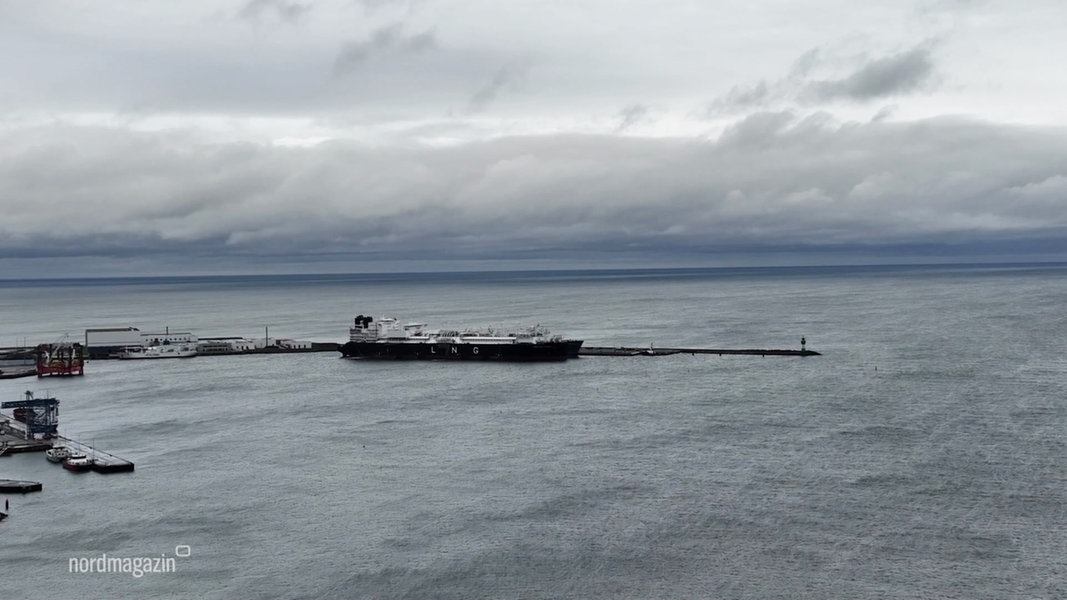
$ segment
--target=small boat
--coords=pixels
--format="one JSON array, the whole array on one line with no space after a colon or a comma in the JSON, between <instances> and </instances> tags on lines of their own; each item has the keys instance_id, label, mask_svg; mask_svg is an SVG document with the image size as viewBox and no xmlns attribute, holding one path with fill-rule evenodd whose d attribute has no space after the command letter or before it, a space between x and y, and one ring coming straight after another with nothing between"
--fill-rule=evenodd
<instances>
[{"instance_id":1,"label":"small boat","mask_svg":"<svg viewBox=\"0 0 1067 600\"><path fill-rule=\"evenodd\" d=\"M63 446L55 446L49 449L45 452L47 460L54 463L61 463L63 462L72 456L71 450Z\"/></svg>"},{"instance_id":2,"label":"small boat","mask_svg":"<svg viewBox=\"0 0 1067 600\"><path fill-rule=\"evenodd\" d=\"M73 472L82 472L90 470L92 468L94 461L83 453L71 453L70 457L63 462L63 468Z\"/></svg>"}]
</instances>

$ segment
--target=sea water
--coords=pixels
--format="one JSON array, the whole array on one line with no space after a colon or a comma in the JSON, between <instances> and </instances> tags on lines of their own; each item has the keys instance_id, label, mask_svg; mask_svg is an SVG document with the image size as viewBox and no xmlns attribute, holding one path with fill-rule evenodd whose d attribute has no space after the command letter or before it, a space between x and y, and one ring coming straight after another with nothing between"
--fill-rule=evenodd
<instances>
[{"instance_id":1,"label":"sea water","mask_svg":"<svg viewBox=\"0 0 1067 600\"><path fill-rule=\"evenodd\" d=\"M218 335L343 342L357 313L458 328L539 324L593 346L799 348L801 337L823 355L809 358L705 355L592 357L547 364L403 363L343 360L336 353L203 357L158 361L90 360L84 377L0 380L0 400L18 400L26 390L60 398L60 432L136 462L134 474L71 474L35 453L0 458L0 477L42 481L43 492L8 496L11 517L0 525L0 598L933 598L1067 598L1067 321L1067 267L1060 265L667 270L179 278L0 282L0 346L83 339L85 328L123 326ZM128 565L145 558L139 577Z\"/></svg>"}]
</instances>

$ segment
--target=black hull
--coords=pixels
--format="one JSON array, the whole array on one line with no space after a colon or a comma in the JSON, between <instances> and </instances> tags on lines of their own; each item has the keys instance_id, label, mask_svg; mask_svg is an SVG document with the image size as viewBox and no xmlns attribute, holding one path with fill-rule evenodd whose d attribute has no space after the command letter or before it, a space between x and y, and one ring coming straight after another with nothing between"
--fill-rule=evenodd
<instances>
[{"instance_id":1,"label":"black hull","mask_svg":"<svg viewBox=\"0 0 1067 600\"><path fill-rule=\"evenodd\" d=\"M503 344L451 343L399 343L377 342L347 342L339 348L342 357L356 359L393 360L445 360L478 361L535 362L563 361L572 356L573 343L561 341L557 342Z\"/></svg>"}]
</instances>

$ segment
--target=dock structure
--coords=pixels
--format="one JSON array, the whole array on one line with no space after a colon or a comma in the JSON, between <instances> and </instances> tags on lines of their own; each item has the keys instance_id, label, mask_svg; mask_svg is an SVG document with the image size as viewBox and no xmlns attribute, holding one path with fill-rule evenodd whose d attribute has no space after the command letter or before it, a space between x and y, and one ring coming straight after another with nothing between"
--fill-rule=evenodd
<instances>
[{"instance_id":1,"label":"dock structure","mask_svg":"<svg viewBox=\"0 0 1067 600\"><path fill-rule=\"evenodd\" d=\"M35 398L32 391L26 391L23 400L4 402L0 403L0 408L13 409L13 422L5 424L5 427L17 423L25 440L30 441L48 439L58 433L58 398Z\"/></svg>"},{"instance_id":2,"label":"dock structure","mask_svg":"<svg viewBox=\"0 0 1067 600\"><path fill-rule=\"evenodd\" d=\"M8 456L19 453L32 452L44 452L56 446L63 446L82 453L93 459L91 470L104 474L111 473L131 472L135 470L135 464L128 460L95 448L91 445L58 434L49 440L28 440L24 439L16 426L12 427L10 422L0 435L0 457ZM8 417L0 416L0 424Z\"/></svg>"},{"instance_id":3,"label":"dock structure","mask_svg":"<svg viewBox=\"0 0 1067 600\"><path fill-rule=\"evenodd\" d=\"M0 493L21 493L23 494L43 490L43 485L39 482L5 479L0 479Z\"/></svg>"},{"instance_id":4,"label":"dock structure","mask_svg":"<svg viewBox=\"0 0 1067 600\"><path fill-rule=\"evenodd\" d=\"M12 414L0 413L0 457L26 452L43 452L52 447L51 436L55 433L34 433L35 425L26 423L28 418L32 423L36 421L38 406L24 406L26 400L16 402L6 402L0 405L7 409L13 404L16 412ZM55 406L51 404L50 408L54 410ZM32 393L28 399L33 400ZM53 399L36 399L40 400L55 400Z\"/></svg>"},{"instance_id":5,"label":"dock structure","mask_svg":"<svg viewBox=\"0 0 1067 600\"><path fill-rule=\"evenodd\" d=\"M133 462L95 448L90 445L59 435L54 438L55 445L62 445L72 450L80 452L93 459L91 470L100 473L108 473L131 472L135 470L135 466Z\"/></svg>"},{"instance_id":6,"label":"dock structure","mask_svg":"<svg viewBox=\"0 0 1067 600\"><path fill-rule=\"evenodd\" d=\"M135 464L128 460L95 448L91 445L60 435L50 428L47 433L41 433L42 425L31 413L24 412L21 419L16 415L0 414L0 457L27 452L44 452L56 446L64 446L92 458L91 470L101 473L110 473L131 472L135 470ZM36 406L22 406L26 401L4 403L4 408L14 404L15 410L31 408L40 409ZM58 404L56 399L39 399L53 401ZM48 425L58 427L54 421ZM49 405L54 411L55 405Z\"/></svg>"},{"instance_id":7,"label":"dock structure","mask_svg":"<svg viewBox=\"0 0 1067 600\"><path fill-rule=\"evenodd\" d=\"M6 366L0 370L0 379L11 379L34 376L38 374L37 367L35 366Z\"/></svg>"},{"instance_id":8,"label":"dock structure","mask_svg":"<svg viewBox=\"0 0 1067 600\"><path fill-rule=\"evenodd\" d=\"M821 356L820 352L804 349L799 350L791 349L729 349L707 348L645 347L617 347L582 347L579 352L579 356L662 356L678 354L715 354L720 356L727 355L782 356Z\"/></svg>"},{"instance_id":9,"label":"dock structure","mask_svg":"<svg viewBox=\"0 0 1067 600\"><path fill-rule=\"evenodd\" d=\"M0 348L0 379L10 379L37 375L36 358L35 350L27 347L22 347L6 347Z\"/></svg>"}]
</instances>

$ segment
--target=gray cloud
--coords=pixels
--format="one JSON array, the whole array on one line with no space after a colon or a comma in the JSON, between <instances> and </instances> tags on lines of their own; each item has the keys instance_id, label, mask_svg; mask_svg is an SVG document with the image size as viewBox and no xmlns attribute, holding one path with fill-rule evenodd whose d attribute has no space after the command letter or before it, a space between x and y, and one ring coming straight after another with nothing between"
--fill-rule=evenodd
<instances>
[{"instance_id":1,"label":"gray cloud","mask_svg":"<svg viewBox=\"0 0 1067 600\"><path fill-rule=\"evenodd\" d=\"M58 255L258 257L262 260L343 256L444 257L547 256L561 253L615 255L644 251L681 255L868 247L1015 246L1067 240L1066 172L1067 131L993 125L942 118L911 124L881 122L838 124L822 114L799 118L786 112L748 116L715 141L560 135L505 139L441 148L382 148L337 141L309 148L286 148L257 144L219 144L176 133L137 134L111 129L56 126L15 131L0 150L0 254L29 259Z\"/></svg>"},{"instance_id":2,"label":"gray cloud","mask_svg":"<svg viewBox=\"0 0 1067 600\"><path fill-rule=\"evenodd\" d=\"M802 54L794 62L790 69L788 79L802 79L806 77L815 69L816 69L822 60L822 52L820 48L814 48Z\"/></svg>"},{"instance_id":3,"label":"gray cloud","mask_svg":"<svg viewBox=\"0 0 1067 600\"><path fill-rule=\"evenodd\" d=\"M931 81L934 68L930 49L924 45L911 50L871 61L844 78L836 80L817 81L807 84L801 95L806 99L817 101L841 99L857 101L865 101L877 98L914 92Z\"/></svg>"},{"instance_id":4,"label":"gray cloud","mask_svg":"<svg viewBox=\"0 0 1067 600\"><path fill-rule=\"evenodd\" d=\"M334 71L335 75L351 71L355 69L367 59L373 51L386 49L395 44L401 28L401 24L392 24L392 25L376 30L368 40L362 40L347 43L340 51L335 61Z\"/></svg>"},{"instance_id":5,"label":"gray cloud","mask_svg":"<svg viewBox=\"0 0 1067 600\"><path fill-rule=\"evenodd\" d=\"M815 79L817 73L828 66L827 51L823 48L814 48L804 53L794 61L786 76L774 81L761 80L753 84L734 85L727 93L707 104L705 116L712 117L745 113L779 107L817 104L834 101L862 102L914 92L933 84L934 68L931 44L927 42L904 52L869 60L854 68L846 76L835 79Z\"/></svg>"},{"instance_id":6,"label":"gray cloud","mask_svg":"<svg viewBox=\"0 0 1067 600\"><path fill-rule=\"evenodd\" d=\"M374 11L391 6L403 6L410 10L414 5L418 3L418 0L357 0L358 4L362 5L367 11Z\"/></svg>"},{"instance_id":7,"label":"gray cloud","mask_svg":"<svg viewBox=\"0 0 1067 600\"><path fill-rule=\"evenodd\" d=\"M739 112L746 112L763 108L767 106L771 98L771 86L765 81L760 81L755 84L748 86L735 85L723 96L713 101L707 109L707 115L712 117L722 114L733 114Z\"/></svg>"},{"instance_id":8,"label":"gray cloud","mask_svg":"<svg viewBox=\"0 0 1067 600\"><path fill-rule=\"evenodd\" d=\"M295 3L284 0L251 0L239 11L238 17L249 20L258 20L266 13L274 14L283 21L294 22L306 13L311 10L311 5Z\"/></svg>"},{"instance_id":9,"label":"gray cloud","mask_svg":"<svg viewBox=\"0 0 1067 600\"><path fill-rule=\"evenodd\" d=\"M193 0L166 8L129 11L119 2L70 3L12 2L2 4L0 77L0 259L55 252L163 257L210 252L234 258L412 255L613 254L629 249L701 253L871 244L886 248L1014 246L1060 239L1064 107L1052 57L1067 7L1051 2L1029 3L1026 10L983 1L944 0L841 6L827 2L795 10L722 11L711 3L688 3L686 17L646 26L659 7L652 2L548 1L531 11L505 3L450 3L447 10L416 0L243 0L227 6ZM986 124L944 118L964 108ZM1020 31L1043 44L1020 44ZM712 100L692 110L695 97Z\"/></svg>"},{"instance_id":10,"label":"gray cloud","mask_svg":"<svg viewBox=\"0 0 1067 600\"><path fill-rule=\"evenodd\" d=\"M615 131L621 132L626 130L634 125L639 123L647 118L651 109L647 106L640 104L633 104L625 107L616 115L620 122Z\"/></svg>"},{"instance_id":11,"label":"gray cloud","mask_svg":"<svg viewBox=\"0 0 1067 600\"><path fill-rule=\"evenodd\" d=\"M422 53L435 49L437 45L436 37L433 31L427 31L409 36L405 36L403 31L404 27L402 23L396 23L374 30L369 39L350 42L344 45L335 59L333 72L335 76L341 76L355 71L372 56L390 52L394 52L402 54L415 54Z\"/></svg>"},{"instance_id":12,"label":"gray cloud","mask_svg":"<svg viewBox=\"0 0 1067 600\"><path fill-rule=\"evenodd\" d=\"M988 0L921 0L916 6L916 10L922 17L927 17L932 14L944 12L968 12L988 4Z\"/></svg>"},{"instance_id":13,"label":"gray cloud","mask_svg":"<svg viewBox=\"0 0 1067 600\"><path fill-rule=\"evenodd\" d=\"M889 119L896 111L899 107L895 105L889 105L881 108L871 119L873 122L882 121Z\"/></svg>"},{"instance_id":14,"label":"gray cloud","mask_svg":"<svg viewBox=\"0 0 1067 600\"><path fill-rule=\"evenodd\" d=\"M486 83L474 93L468 101L466 109L467 113L476 113L484 110L497 99L501 92L507 89L513 89L519 86L525 76L527 69L523 66L506 66L498 69Z\"/></svg>"},{"instance_id":15,"label":"gray cloud","mask_svg":"<svg viewBox=\"0 0 1067 600\"><path fill-rule=\"evenodd\" d=\"M410 52L419 53L435 49L438 47L435 33L432 31L426 31L421 33L413 35L403 40L401 44L401 48Z\"/></svg>"}]
</instances>

